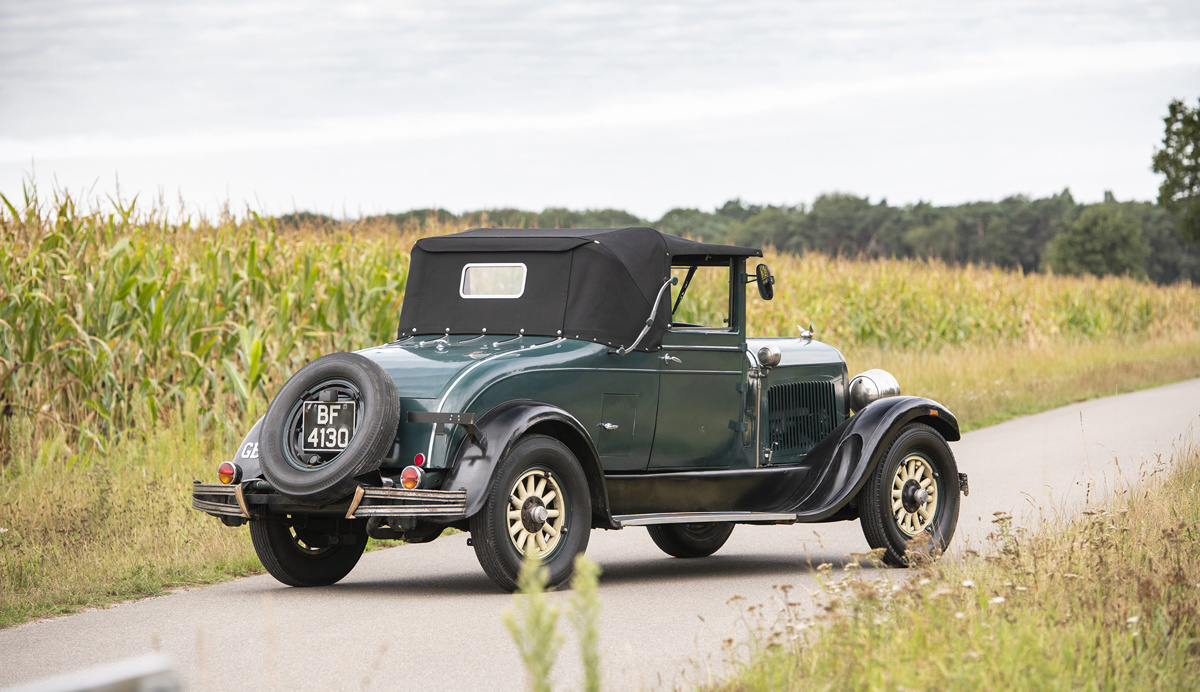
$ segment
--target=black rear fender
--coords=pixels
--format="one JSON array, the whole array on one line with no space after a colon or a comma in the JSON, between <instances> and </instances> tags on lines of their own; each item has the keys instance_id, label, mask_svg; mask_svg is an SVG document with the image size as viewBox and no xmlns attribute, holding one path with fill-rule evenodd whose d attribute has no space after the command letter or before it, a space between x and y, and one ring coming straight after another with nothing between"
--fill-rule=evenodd
<instances>
[{"instance_id":1,"label":"black rear fender","mask_svg":"<svg viewBox=\"0 0 1200 692\"><path fill-rule=\"evenodd\" d=\"M814 470L795 495L795 511L801 521L815 522L850 516L844 510L853 501L900 430L911 422L925 423L937 431L948 441L957 441L961 437L957 420L949 410L930 399L908 396L884 398L868 406L849 419L816 445L807 455L805 464Z\"/></svg>"},{"instance_id":2,"label":"black rear fender","mask_svg":"<svg viewBox=\"0 0 1200 692\"><path fill-rule=\"evenodd\" d=\"M466 516L470 517L482 508L496 467L517 441L526 434L543 434L556 438L570 448L580 464L588 480L593 514L593 528L620 528L612 522L603 476L595 446L582 425L570 414L554 406L529 400L519 400L500 404L475 421L484 445L479 445L466 435L460 444L449 472L441 486L443 490L466 489Z\"/></svg>"},{"instance_id":3,"label":"black rear fender","mask_svg":"<svg viewBox=\"0 0 1200 692\"><path fill-rule=\"evenodd\" d=\"M259 438L263 417L260 417L245 437L235 452L231 461L239 466L242 470L242 480L249 480L262 477L262 473L259 455Z\"/></svg>"}]
</instances>

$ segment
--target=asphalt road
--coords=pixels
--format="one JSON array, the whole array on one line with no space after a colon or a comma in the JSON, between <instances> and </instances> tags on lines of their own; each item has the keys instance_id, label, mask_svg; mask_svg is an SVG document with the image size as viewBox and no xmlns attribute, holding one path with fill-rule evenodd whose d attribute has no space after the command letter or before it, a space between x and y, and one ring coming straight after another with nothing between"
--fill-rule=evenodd
<instances>
[{"instance_id":1,"label":"asphalt road","mask_svg":"<svg viewBox=\"0 0 1200 692\"><path fill-rule=\"evenodd\" d=\"M262 575L0 631L0 685L17 683L156 651L172 658L190 690L455 689L523 689L524 671L500 615L512 606L513 596L498 593L478 566L463 534L420 545L369 553L345 581L329 588L295 590ZM827 561L840 566L848 554L868 550L857 523L736 528L728 544L714 557L697 560L672 559L659 552L643 529L593 533L587 555L601 564L602 627L606 688L646 690L720 674L729 651L745 642L749 607L761 603L768 622L778 610L779 585L794 585L793 600L808 601L808 592L816 588L811 566ZM1025 526L1074 514L1089 495L1094 499L1167 461L1171 450L1188 441L1200 423L1199 379L1150 390L1073 405L974 432L952 445L961 470L970 474L972 494L964 502L953 550L984 546L995 511L1011 512ZM579 660L569 635L555 671L560 688L579 687ZM563 605L568 593L553 595Z\"/></svg>"}]
</instances>

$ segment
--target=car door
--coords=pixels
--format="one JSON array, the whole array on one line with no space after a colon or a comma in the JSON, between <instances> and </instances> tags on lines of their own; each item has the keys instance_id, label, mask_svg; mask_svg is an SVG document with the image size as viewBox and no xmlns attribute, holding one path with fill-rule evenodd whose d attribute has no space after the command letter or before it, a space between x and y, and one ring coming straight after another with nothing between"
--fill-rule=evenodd
<instances>
[{"instance_id":1,"label":"car door","mask_svg":"<svg viewBox=\"0 0 1200 692\"><path fill-rule=\"evenodd\" d=\"M651 470L693 470L735 468L744 465L746 456L743 433L746 429L745 402L748 363L739 312L744 301L735 301L733 290L723 311L719 305L689 312L674 311L672 327L664 336L662 349L659 355L659 394L657 423L649 464ZM701 267L711 274L698 286L691 281L697 302L712 302L712 293L730 285L728 267ZM710 324L685 322L686 318Z\"/></svg>"}]
</instances>

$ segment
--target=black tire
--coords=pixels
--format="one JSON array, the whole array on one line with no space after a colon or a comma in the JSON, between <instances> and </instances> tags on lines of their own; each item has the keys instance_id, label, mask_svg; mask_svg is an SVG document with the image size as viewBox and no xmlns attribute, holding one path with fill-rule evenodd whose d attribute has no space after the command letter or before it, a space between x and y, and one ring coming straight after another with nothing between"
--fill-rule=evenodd
<instances>
[{"instance_id":1,"label":"black tire","mask_svg":"<svg viewBox=\"0 0 1200 692\"><path fill-rule=\"evenodd\" d=\"M470 531L476 556L485 572L502 589L509 592L517 590L517 580L526 551L548 549L540 558L549 572L548 588L556 588L569 580L573 573L575 557L586 549L591 525L591 513L589 487L584 473L573 453L560 441L544 435L530 435L519 440L500 462L494 474L482 509L469 519ZM539 504L553 515L539 521L532 514ZM534 492L530 492L517 507L510 498L519 497L532 482ZM520 518L509 518L509 508L521 512ZM523 525L513 533L509 531L518 521Z\"/></svg>"},{"instance_id":2,"label":"black tire","mask_svg":"<svg viewBox=\"0 0 1200 692\"><path fill-rule=\"evenodd\" d=\"M654 543L667 554L679 558L694 558L710 556L722 547L728 539L734 527L734 523L724 522L703 523L650 525L647 529Z\"/></svg>"},{"instance_id":3,"label":"black tire","mask_svg":"<svg viewBox=\"0 0 1200 692\"><path fill-rule=\"evenodd\" d=\"M916 550L926 553L936 550L944 551L952 539L958 520L960 499L956 461L947 443L937 431L925 424L911 423L902 429L890 446L859 495L860 522L869 545L874 549L885 549L883 557L885 563L895 566L908 566L907 551ZM910 545L910 541L924 533L929 540ZM930 494L923 501L918 492L923 488ZM893 500L893 488L899 490L901 497Z\"/></svg>"},{"instance_id":4,"label":"black tire","mask_svg":"<svg viewBox=\"0 0 1200 692\"><path fill-rule=\"evenodd\" d=\"M250 522L250 533L255 550L260 560L269 573L279 581L290 586L302 587L331 585L341 580L354 568L363 553L366 543L366 536L341 537L343 541L353 539L353 543L342 542L324 547L311 546L306 542L304 534L285 524L261 520Z\"/></svg>"},{"instance_id":5,"label":"black tire","mask_svg":"<svg viewBox=\"0 0 1200 692\"><path fill-rule=\"evenodd\" d=\"M264 476L277 491L300 503L315 506L333 503L350 495L357 485L355 477L377 469L394 441L400 419L400 401L394 381L377 363L356 353L334 353L315 360L296 373L278 392L263 421L260 443L260 460ZM319 455L307 456L297 445L301 402L317 400L321 393L336 390L357 401L357 424L355 432L345 449L328 460ZM318 458L319 463L310 466L304 459Z\"/></svg>"}]
</instances>

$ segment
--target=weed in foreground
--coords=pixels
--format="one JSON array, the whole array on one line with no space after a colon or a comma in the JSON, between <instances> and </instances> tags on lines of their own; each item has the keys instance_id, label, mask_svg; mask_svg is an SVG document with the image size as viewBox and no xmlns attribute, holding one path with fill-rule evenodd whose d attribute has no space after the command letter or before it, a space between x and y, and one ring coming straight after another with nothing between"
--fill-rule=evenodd
<instances>
[{"instance_id":1,"label":"weed in foreground","mask_svg":"<svg viewBox=\"0 0 1200 692\"><path fill-rule=\"evenodd\" d=\"M551 674L562 639L557 631L558 609L550 603L545 588L548 581L548 571L537 558L529 556L524 560L518 579L518 592L513 610L504 614L504 621L516 645L527 672L528 688L534 692L549 692L552 688Z\"/></svg>"},{"instance_id":2,"label":"weed in foreground","mask_svg":"<svg viewBox=\"0 0 1200 692\"><path fill-rule=\"evenodd\" d=\"M575 574L571 582L573 593L569 618L576 631L584 673L583 689L587 692L598 692L602 688L599 619L601 605L598 590L598 582L601 571L599 565L580 554L575 558Z\"/></svg>"},{"instance_id":3,"label":"weed in foreground","mask_svg":"<svg viewBox=\"0 0 1200 692\"><path fill-rule=\"evenodd\" d=\"M717 690L758 690L808 687L846 689L1194 689L1200 682L1200 550L1200 449L1180 455L1178 468L1163 482L1145 480L1126 495L1128 501L1091 509L1069 524L1029 536L1013 530L1010 515L997 514L989 555L931 562L904 574L903 580L828 579L831 567L818 568L824 584L817 616L804 627L763 632L757 652L743 661L737 674Z\"/></svg>"},{"instance_id":4,"label":"weed in foreground","mask_svg":"<svg viewBox=\"0 0 1200 692\"><path fill-rule=\"evenodd\" d=\"M518 579L518 589L513 610L504 614L504 621L517 647L526 669L528 688L536 692L547 692L552 689L552 670L563 639L557 631L558 609L550 604L545 589L549 574L537 558L526 557ZM571 582L572 594L568 617L575 630L579 645L583 674L582 688L587 692L600 692L602 679L601 666L598 580L601 572L599 565L580 554L575 558L575 573Z\"/></svg>"}]
</instances>

